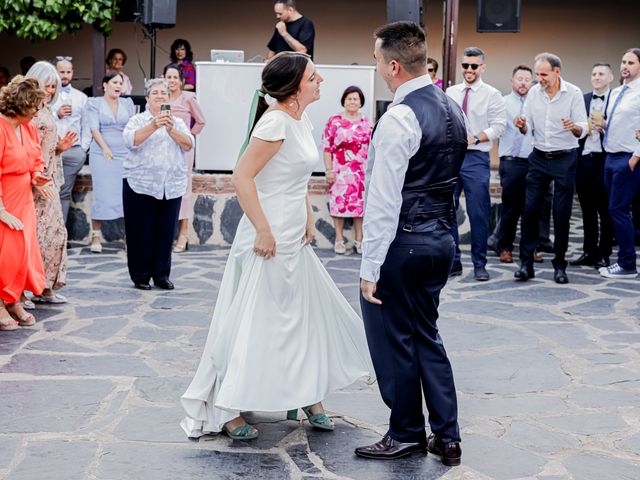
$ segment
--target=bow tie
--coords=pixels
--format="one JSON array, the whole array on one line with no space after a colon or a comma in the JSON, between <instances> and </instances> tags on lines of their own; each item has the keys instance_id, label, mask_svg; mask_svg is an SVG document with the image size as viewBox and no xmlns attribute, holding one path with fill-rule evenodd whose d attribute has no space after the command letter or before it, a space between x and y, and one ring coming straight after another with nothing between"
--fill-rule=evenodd
<instances>
[{"instance_id":1,"label":"bow tie","mask_svg":"<svg viewBox=\"0 0 640 480\"><path fill-rule=\"evenodd\" d=\"M605 100L605 95L599 95L593 94L592 99L592 100L599 99L603 101Z\"/></svg>"}]
</instances>

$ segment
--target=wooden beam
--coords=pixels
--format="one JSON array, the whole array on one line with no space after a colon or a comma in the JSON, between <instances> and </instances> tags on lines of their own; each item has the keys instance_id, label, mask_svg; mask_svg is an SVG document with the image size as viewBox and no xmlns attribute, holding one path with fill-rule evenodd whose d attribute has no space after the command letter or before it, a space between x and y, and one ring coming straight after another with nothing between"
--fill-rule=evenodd
<instances>
[{"instance_id":1,"label":"wooden beam","mask_svg":"<svg viewBox=\"0 0 640 480\"><path fill-rule=\"evenodd\" d=\"M105 37L94 25L92 35L92 47L93 63L92 74L93 96L101 96L103 93L101 89L101 83L105 73L106 69L105 59L106 55L106 42Z\"/></svg>"},{"instance_id":2,"label":"wooden beam","mask_svg":"<svg viewBox=\"0 0 640 480\"><path fill-rule=\"evenodd\" d=\"M459 0L446 0L443 4L445 9L444 16L443 61L443 84L445 89L454 84L455 84L457 65L457 38L458 28L459 6Z\"/></svg>"}]
</instances>

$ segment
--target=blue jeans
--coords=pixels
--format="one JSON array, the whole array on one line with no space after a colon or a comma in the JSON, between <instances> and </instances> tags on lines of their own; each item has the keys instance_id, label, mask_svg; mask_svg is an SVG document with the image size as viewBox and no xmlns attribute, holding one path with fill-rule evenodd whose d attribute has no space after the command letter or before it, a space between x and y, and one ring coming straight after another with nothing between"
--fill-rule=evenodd
<instances>
[{"instance_id":1,"label":"blue jeans","mask_svg":"<svg viewBox=\"0 0 640 480\"><path fill-rule=\"evenodd\" d=\"M609 200L609 211L619 248L617 263L624 269L636 270L636 254L634 242L634 227L631 215L631 205L640 187L640 165L632 173L628 163L632 153L609 153L606 158L604 178Z\"/></svg>"},{"instance_id":2,"label":"blue jeans","mask_svg":"<svg viewBox=\"0 0 640 480\"><path fill-rule=\"evenodd\" d=\"M487 243L489 234L490 198L489 190L490 166L489 153L472 150L466 152L460 173L459 180L454 196L454 206L457 211L462 188L465 191L466 207L471 229L471 255L474 268L483 267L487 264ZM455 264L460 262L461 253L459 247L459 237L457 220L454 214L454 219L452 227L452 233L456 245L454 263Z\"/></svg>"}]
</instances>

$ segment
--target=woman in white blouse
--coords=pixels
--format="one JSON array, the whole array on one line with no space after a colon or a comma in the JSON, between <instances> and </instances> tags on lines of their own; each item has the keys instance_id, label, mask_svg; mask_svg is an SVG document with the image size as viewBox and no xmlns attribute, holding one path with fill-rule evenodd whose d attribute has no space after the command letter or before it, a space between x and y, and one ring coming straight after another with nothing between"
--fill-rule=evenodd
<instances>
[{"instance_id":1,"label":"woman in white blouse","mask_svg":"<svg viewBox=\"0 0 640 480\"><path fill-rule=\"evenodd\" d=\"M136 288L146 290L151 288L149 283L152 278L155 286L169 291L175 287L169 279L171 264L171 253L182 195L185 193L187 182L185 155L193 146L193 137L184 122L171 114L169 106L169 94L167 82L162 79L152 79L145 83L145 94L147 102L147 110L132 117L123 131L123 138L130 151L124 163L123 198L128 264L130 276Z\"/></svg>"}]
</instances>

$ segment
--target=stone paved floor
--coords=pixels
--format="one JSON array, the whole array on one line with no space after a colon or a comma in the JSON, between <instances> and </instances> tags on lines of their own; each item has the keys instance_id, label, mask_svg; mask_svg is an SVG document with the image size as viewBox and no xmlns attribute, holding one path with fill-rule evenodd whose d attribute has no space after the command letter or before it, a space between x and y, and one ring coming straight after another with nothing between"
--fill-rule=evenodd
<instances>
[{"instance_id":1,"label":"stone paved floor","mask_svg":"<svg viewBox=\"0 0 640 480\"><path fill-rule=\"evenodd\" d=\"M386 428L387 412L374 386L359 384L330 396L325 403L338 424L335 433L314 433L307 424L284 420L284 414L248 414L261 431L259 440L243 444L219 436L188 442L177 424L183 415L176 402L189 381L204 343L226 256L227 249L196 250L175 257L172 277L178 287L174 292L133 290L127 276L124 252L116 247L94 256L83 248L70 250L69 287L64 290L71 302L64 306L38 307L36 327L0 333L0 477L12 480L83 479L137 480L210 479L440 479L637 480L640 476L640 281L606 281L590 268L571 268L569 286L554 285L548 254L535 280L522 284L512 281L513 266L501 265L495 257L489 260L490 283L476 283L470 276L468 255L464 255L465 275L452 281L443 292L440 325L453 364L458 389L463 440L463 466L444 468L433 456L421 456L390 462L367 461L353 457L353 447L377 440ZM356 280L359 260L355 255L337 258L330 251L317 251L348 300L358 309ZM570 246L575 253L578 238Z\"/></svg>"}]
</instances>

